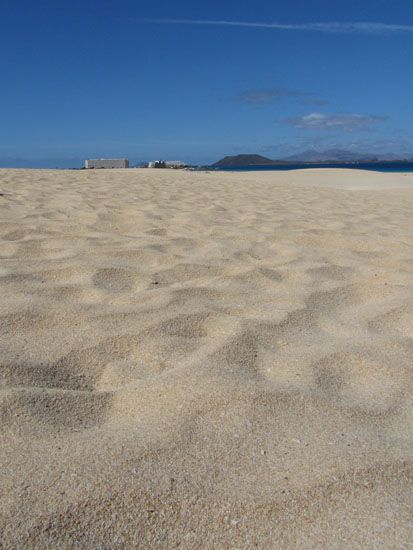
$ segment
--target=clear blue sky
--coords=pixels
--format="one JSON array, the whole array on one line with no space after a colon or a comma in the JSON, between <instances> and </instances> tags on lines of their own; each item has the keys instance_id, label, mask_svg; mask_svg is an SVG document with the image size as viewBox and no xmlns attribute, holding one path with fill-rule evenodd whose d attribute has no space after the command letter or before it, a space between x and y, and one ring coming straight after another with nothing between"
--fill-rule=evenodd
<instances>
[{"instance_id":1,"label":"clear blue sky","mask_svg":"<svg viewBox=\"0 0 413 550\"><path fill-rule=\"evenodd\" d=\"M263 0L231 2L212 0L202 2L191 0L126 1L2 0L0 23L0 165L25 165L75 166L88 156L126 156L138 162L162 157L206 164L227 154L258 153L277 158L308 148L324 149L338 146L363 151L388 152L413 155L413 2L409 0L294 0L286 1Z\"/></svg>"}]
</instances>

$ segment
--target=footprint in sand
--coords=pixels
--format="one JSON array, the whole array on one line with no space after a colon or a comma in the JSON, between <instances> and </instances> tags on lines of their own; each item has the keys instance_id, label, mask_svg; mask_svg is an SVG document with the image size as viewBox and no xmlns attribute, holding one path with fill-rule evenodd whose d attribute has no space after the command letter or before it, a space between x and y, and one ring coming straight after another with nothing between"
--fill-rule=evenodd
<instances>
[{"instance_id":1,"label":"footprint in sand","mask_svg":"<svg viewBox=\"0 0 413 550\"><path fill-rule=\"evenodd\" d=\"M405 376L403 368L382 363L378 360L367 358L362 354L347 352L338 352L322 358L314 367L314 379L316 391L326 398L338 404L369 413L378 414L384 413L399 403L403 393L402 382Z\"/></svg>"},{"instance_id":2,"label":"footprint in sand","mask_svg":"<svg viewBox=\"0 0 413 550\"><path fill-rule=\"evenodd\" d=\"M66 390L31 387L32 388L7 388L2 391L0 397L0 407L1 431L13 430L14 426L21 433L27 424L27 429L32 432L36 425L43 433L45 429L58 432L62 430L73 430L78 431L100 425L105 421L110 408L112 394L103 392L83 392Z\"/></svg>"},{"instance_id":3,"label":"footprint in sand","mask_svg":"<svg viewBox=\"0 0 413 550\"><path fill-rule=\"evenodd\" d=\"M3 236L3 239L9 241L16 241L24 239L28 232L27 230L19 229L12 231Z\"/></svg>"},{"instance_id":4,"label":"footprint in sand","mask_svg":"<svg viewBox=\"0 0 413 550\"><path fill-rule=\"evenodd\" d=\"M139 283L139 275L134 271L121 268L104 268L99 270L93 275L92 279L93 283L99 288L112 292L127 292L136 289Z\"/></svg>"},{"instance_id":5,"label":"footprint in sand","mask_svg":"<svg viewBox=\"0 0 413 550\"><path fill-rule=\"evenodd\" d=\"M171 285L177 283L181 283L193 280L202 279L207 279L222 275L224 273L224 269L218 266L198 264L177 264L177 265L159 272L154 275L154 283L162 285Z\"/></svg>"}]
</instances>

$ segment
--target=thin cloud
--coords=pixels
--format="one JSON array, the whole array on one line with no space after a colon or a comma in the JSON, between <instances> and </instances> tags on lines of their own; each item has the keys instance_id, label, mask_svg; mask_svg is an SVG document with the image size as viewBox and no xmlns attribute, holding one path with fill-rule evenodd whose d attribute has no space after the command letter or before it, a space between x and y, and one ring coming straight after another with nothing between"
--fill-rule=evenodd
<instances>
[{"instance_id":1,"label":"thin cloud","mask_svg":"<svg viewBox=\"0 0 413 550\"><path fill-rule=\"evenodd\" d=\"M305 116L288 118L281 121L298 129L321 130L344 130L350 132L370 129L372 125L386 120L386 117L375 115L347 114L332 115L316 112Z\"/></svg>"},{"instance_id":2,"label":"thin cloud","mask_svg":"<svg viewBox=\"0 0 413 550\"><path fill-rule=\"evenodd\" d=\"M354 33L377 34L402 33L413 33L413 25L392 24L373 22L325 22L321 23L317 22L311 23L289 24L274 22L249 22L237 21L215 20L196 20L178 19L156 18L142 18L133 20L139 22L145 22L163 24L184 25L223 26L235 27L254 28L270 29L292 31L310 31L328 33Z\"/></svg>"},{"instance_id":3,"label":"thin cloud","mask_svg":"<svg viewBox=\"0 0 413 550\"><path fill-rule=\"evenodd\" d=\"M246 91L236 97L237 100L244 103L257 104L266 104L273 103L286 98L304 97L308 95L306 93L294 90L278 87L271 87L273 88L255 89Z\"/></svg>"},{"instance_id":4,"label":"thin cloud","mask_svg":"<svg viewBox=\"0 0 413 550\"><path fill-rule=\"evenodd\" d=\"M312 93L280 87L274 87L270 88L264 88L248 90L235 97L236 100L243 103L255 105L266 105L275 103L285 99L291 99L304 105L314 105L323 106L328 104L327 100L322 99L315 97Z\"/></svg>"},{"instance_id":5,"label":"thin cloud","mask_svg":"<svg viewBox=\"0 0 413 550\"><path fill-rule=\"evenodd\" d=\"M329 101L324 99L320 99L308 97L304 99L300 102L304 105L323 106L325 106L329 104Z\"/></svg>"}]
</instances>

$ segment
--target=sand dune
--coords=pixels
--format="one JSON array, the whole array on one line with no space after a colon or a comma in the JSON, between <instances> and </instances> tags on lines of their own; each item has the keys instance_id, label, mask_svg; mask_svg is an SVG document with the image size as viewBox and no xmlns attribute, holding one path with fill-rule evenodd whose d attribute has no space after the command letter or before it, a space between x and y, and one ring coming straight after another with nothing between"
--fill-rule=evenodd
<instances>
[{"instance_id":1,"label":"sand dune","mask_svg":"<svg viewBox=\"0 0 413 550\"><path fill-rule=\"evenodd\" d=\"M413 175L340 170L251 173L203 173L163 170L59 171L0 170L0 288L2 299L0 322L0 473L1 479L0 546L4 548L408 548L413 542L411 535L413 307L412 203Z\"/></svg>"}]
</instances>

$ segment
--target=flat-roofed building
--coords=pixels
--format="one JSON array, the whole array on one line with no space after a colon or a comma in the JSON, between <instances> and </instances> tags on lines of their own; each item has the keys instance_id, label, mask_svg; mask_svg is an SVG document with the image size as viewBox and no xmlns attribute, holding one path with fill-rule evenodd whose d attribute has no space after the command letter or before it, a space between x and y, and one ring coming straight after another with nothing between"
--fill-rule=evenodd
<instances>
[{"instance_id":1,"label":"flat-roofed building","mask_svg":"<svg viewBox=\"0 0 413 550\"><path fill-rule=\"evenodd\" d=\"M176 161L165 161L165 167L168 168L181 168L185 167L185 163L184 162L179 160L174 160Z\"/></svg>"},{"instance_id":2,"label":"flat-roofed building","mask_svg":"<svg viewBox=\"0 0 413 550\"><path fill-rule=\"evenodd\" d=\"M171 161L157 160L148 163L148 167L151 168L183 168L187 165L182 161Z\"/></svg>"},{"instance_id":3,"label":"flat-roofed building","mask_svg":"<svg viewBox=\"0 0 413 550\"><path fill-rule=\"evenodd\" d=\"M87 159L85 162L85 169L100 169L107 168L105 169L118 168L129 168L129 160L125 158L115 159L105 159Z\"/></svg>"}]
</instances>

